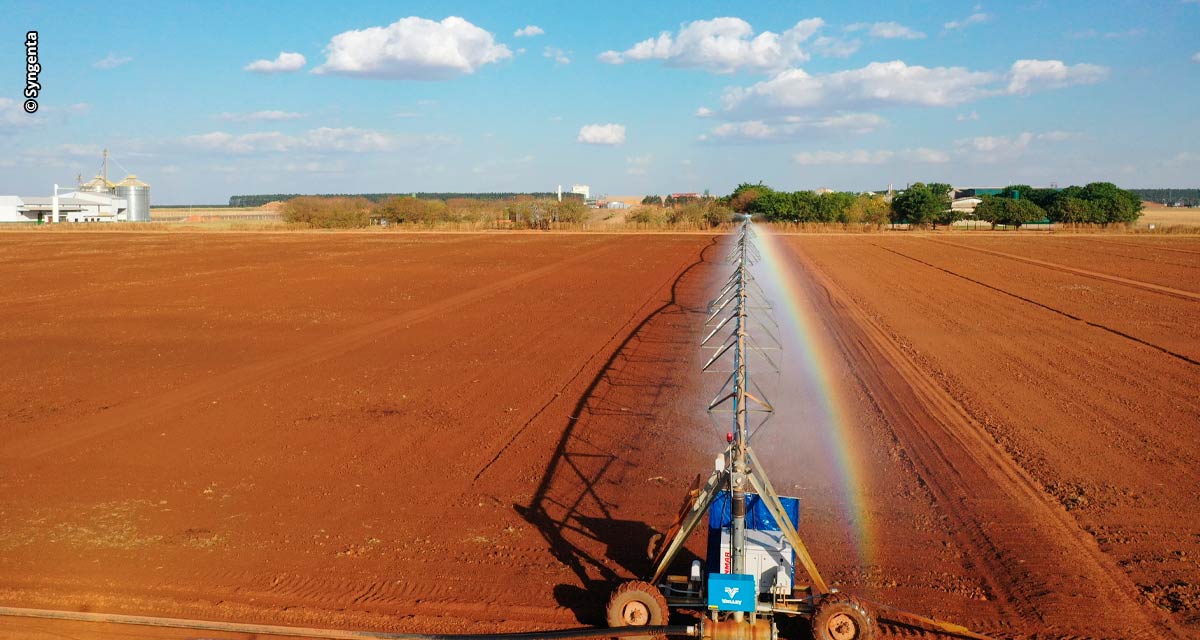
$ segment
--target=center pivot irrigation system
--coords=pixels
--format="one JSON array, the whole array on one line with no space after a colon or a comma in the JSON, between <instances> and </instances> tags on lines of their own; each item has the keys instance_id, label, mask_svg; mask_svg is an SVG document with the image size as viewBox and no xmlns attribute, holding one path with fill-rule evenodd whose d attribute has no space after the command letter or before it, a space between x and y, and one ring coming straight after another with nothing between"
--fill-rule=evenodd
<instances>
[{"instance_id":1,"label":"center pivot irrigation system","mask_svg":"<svg viewBox=\"0 0 1200 640\"><path fill-rule=\"evenodd\" d=\"M774 639L778 634L776 620L780 617L807 617L815 640L870 640L880 623L972 639L986 638L961 626L908 613L866 601L831 588L822 577L799 534L799 499L778 495L751 446L753 436L774 416L774 408L751 376L751 369L779 373L771 353L782 349L769 301L750 270L761 258L749 218L740 224L728 261L734 270L710 305L702 347L714 352L704 365L703 371L729 375L707 408L715 422L731 421L723 452L715 460L714 469L702 486L697 479L669 530L651 549L653 573L648 579L622 583L611 595L606 611L609 627L665 625L673 608L704 612L699 625L688 629L692 634L715 640ZM707 567L695 559L688 575L667 575L677 555L707 515L709 526ZM807 584L797 584L795 578L807 576Z\"/></svg>"}]
</instances>

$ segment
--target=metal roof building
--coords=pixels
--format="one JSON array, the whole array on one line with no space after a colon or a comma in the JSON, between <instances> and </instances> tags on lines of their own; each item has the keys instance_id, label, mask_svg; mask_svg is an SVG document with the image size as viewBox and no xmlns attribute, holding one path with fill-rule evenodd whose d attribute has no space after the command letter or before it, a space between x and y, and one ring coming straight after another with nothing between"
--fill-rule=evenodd
<instances>
[{"instance_id":1,"label":"metal roof building","mask_svg":"<svg viewBox=\"0 0 1200 640\"><path fill-rule=\"evenodd\" d=\"M58 206L60 221L77 223L96 222L114 222L126 219L128 204L127 200L103 193L74 192L58 196ZM50 196L0 196L0 223L53 223L54 207L54 198Z\"/></svg>"}]
</instances>

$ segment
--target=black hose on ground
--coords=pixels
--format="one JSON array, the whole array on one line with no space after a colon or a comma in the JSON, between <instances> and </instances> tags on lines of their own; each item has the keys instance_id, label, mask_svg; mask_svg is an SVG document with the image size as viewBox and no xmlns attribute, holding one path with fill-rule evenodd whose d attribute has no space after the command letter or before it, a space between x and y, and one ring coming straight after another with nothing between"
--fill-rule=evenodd
<instances>
[{"instance_id":1,"label":"black hose on ground","mask_svg":"<svg viewBox=\"0 0 1200 640\"><path fill-rule=\"evenodd\" d=\"M412 634L364 631L347 631L283 626L113 614L5 607L0 607L0 617L18 617L109 624L116 624L265 635L322 638L333 640L566 640L589 638L606 638L636 636L697 636L696 626L652 626L609 628L587 628L503 634Z\"/></svg>"},{"instance_id":2,"label":"black hose on ground","mask_svg":"<svg viewBox=\"0 0 1200 640\"><path fill-rule=\"evenodd\" d=\"M450 635L406 636L410 638L420 638L432 640L479 640L487 638L499 640L567 640L581 638L644 636L695 636L697 627L678 625L676 626L653 626L602 628L585 628L540 632L485 635Z\"/></svg>"}]
</instances>

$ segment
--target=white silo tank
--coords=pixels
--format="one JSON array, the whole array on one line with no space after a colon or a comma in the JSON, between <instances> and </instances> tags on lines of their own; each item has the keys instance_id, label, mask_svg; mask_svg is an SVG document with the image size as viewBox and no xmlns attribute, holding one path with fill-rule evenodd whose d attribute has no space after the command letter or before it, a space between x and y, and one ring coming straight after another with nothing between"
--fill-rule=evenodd
<instances>
[{"instance_id":1,"label":"white silo tank","mask_svg":"<svg viewBox=\"0 0 1200 640\"><path fill-rule=\"evenodd\" d=\"M103 176L98 175L90 181L80 185L78 190L82 192L96 193L111 194L114 185L106 180Z\"/></svg>"},{"instance_id":2,"label":"white silo tank","mask_svg":"<svg viewBox=\"0 0 1200 640\"><path fill-rule=\"evenodd\" d=\"M136 176L131 174L115 185L115 196L127 200L127 213L126 220L131 221L141 221L146 222L150 221L150 204L149 185L138 180Z\"/></svg>"}]
</instances>

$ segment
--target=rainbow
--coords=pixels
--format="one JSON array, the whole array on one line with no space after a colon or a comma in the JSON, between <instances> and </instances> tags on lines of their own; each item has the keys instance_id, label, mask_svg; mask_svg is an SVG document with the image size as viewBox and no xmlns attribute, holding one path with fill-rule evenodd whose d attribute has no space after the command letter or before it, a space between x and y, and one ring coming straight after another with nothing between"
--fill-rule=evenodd
<instances>
[{"instance_id":1,"label":"rainbow","mask_svg":"<svg viewBox=\"0 0 1200 640\"><path fill-rule=\"evenodd\" d=\"M755 268L755 277L771 300L780 330L780 339L787 349L781 356L791 365L799 365L794 375L802 376L799 380L789 376L780 379L780 393L796 387L813 391L803 396L816 402L813 414L819 422L816 426L823 439L822 446L831 454L837 476L835 483L848 524L849 542L856 552L863 568L871 566L874 558L874 529L864 490L863 462L854 452L843 396L831 376L831 357L818 338L819 319L810 305L787 256L789 249L782 240L767 233L763 228L755 225L762 259ZM792 369L780 361L780 367L790 373Z\"/></svg>"}]
</instances>

